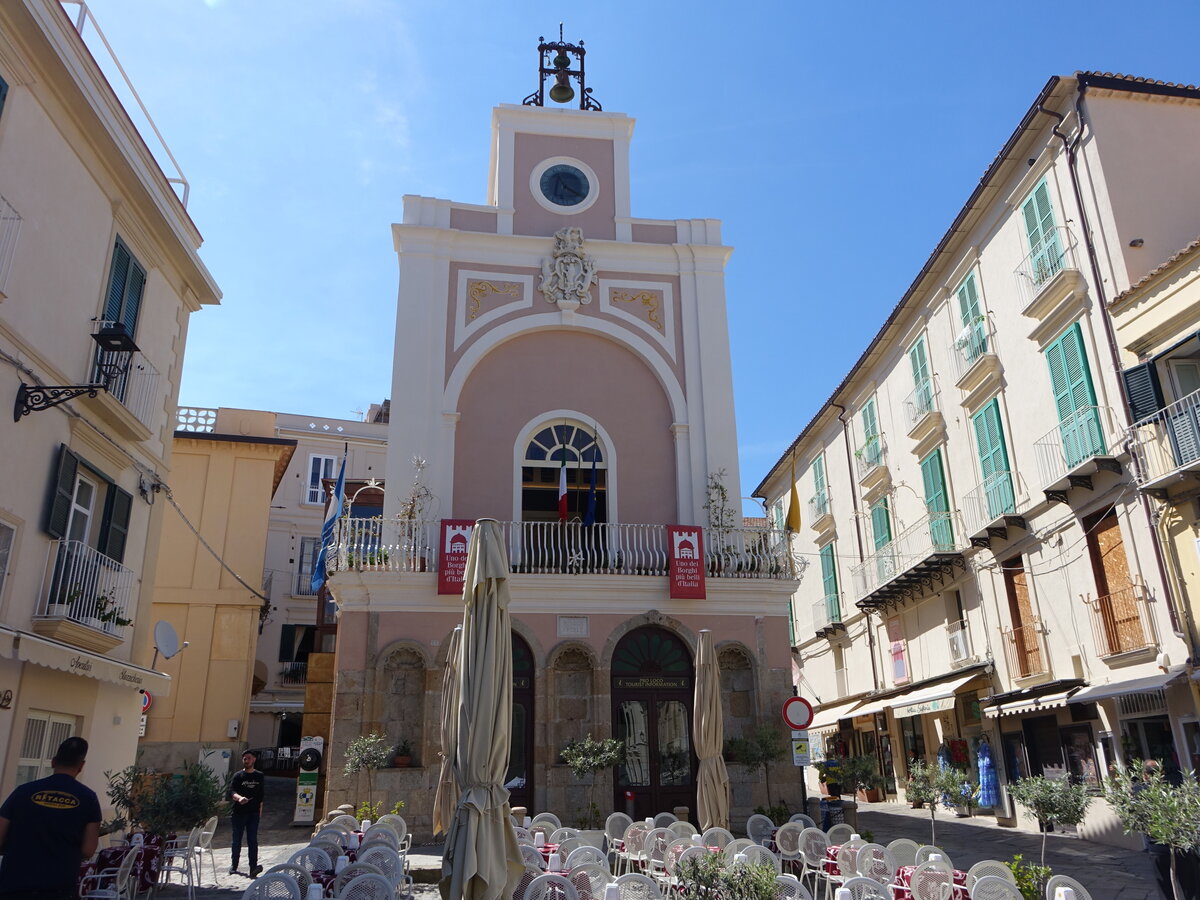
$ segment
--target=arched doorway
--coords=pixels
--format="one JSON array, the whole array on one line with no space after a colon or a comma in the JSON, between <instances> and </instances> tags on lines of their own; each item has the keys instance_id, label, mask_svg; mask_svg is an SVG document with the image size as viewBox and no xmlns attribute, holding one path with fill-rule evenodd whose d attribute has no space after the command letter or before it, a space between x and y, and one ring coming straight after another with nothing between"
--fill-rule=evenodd
<instances>
[{"instance_id":1,"label":"arched doorway","mask_svg":"<svg viewBox=\"0 0 1200 900\"><path fill-rule=\"evenodd\" d=\"M510 761L505 783L510 793L510 805L534 809L533 776L534 668L533 655L527 642L514 631L512 637L513 684L513 698L510 743Z\"/></svg>"},{"instance_id":2,"label":"arched doorway","mask_svg":"<svg viewBox=\"0 0 1200 900\"><path fill-rule=\"evenodd\" d=\"M691 732L693 701L693 665L690 651L678 636L662 628L647 626L630 632L621 639L614 652L611 665L614 736L626 742L626 761L617 767L614 782L614 808L623 811L627 808L626 792L633 792L633 819L642 819L681 805L695 811L695 775L697 766Z\"/></svg>"}]
</instances>

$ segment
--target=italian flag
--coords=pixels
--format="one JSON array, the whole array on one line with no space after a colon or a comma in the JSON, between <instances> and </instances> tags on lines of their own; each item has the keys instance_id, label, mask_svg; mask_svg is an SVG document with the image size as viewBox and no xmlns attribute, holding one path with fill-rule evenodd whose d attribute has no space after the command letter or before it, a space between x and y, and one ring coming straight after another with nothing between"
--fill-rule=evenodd
<instances>
[{"instance_id":1,"label":"italian flag","mask_svg":"<svg viewBox=\"0 0 1200 900\"><path fill-rule=\"evenodd\" d=\"M560 462L560 471L558 495L558 513L560 522L566 522L568 513L567 496L566 455L566 449L564 445Z\"/></svg>"}]
</instances>

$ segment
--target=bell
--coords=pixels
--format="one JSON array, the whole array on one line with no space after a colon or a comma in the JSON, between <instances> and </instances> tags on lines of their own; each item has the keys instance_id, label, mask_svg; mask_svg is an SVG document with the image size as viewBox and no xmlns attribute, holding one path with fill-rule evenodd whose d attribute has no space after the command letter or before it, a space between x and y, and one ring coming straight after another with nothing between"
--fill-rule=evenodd
<instances>
[{"instance_id":1,"label":"bell","mask_svg":"<svg viewBox=\"0 0 1200 900\"><path fill-rule=\"evenodd\" d=\"M563 50L560 49L552 61L552 65L557 69L562 70L568 69L570 64L570 59Z\"/></svg>"},{"instance_id":2,"label":"bell","mask_svg":"<svg viewBox=\"0 0 1200 900\"><path fill-rule=\"evenodd\" d=\"M568 103L575 97L575 93L569 82L566 73L559 73L556 77L556 82L549 92L550 99L558 103Z\"/></svg>"}]
</instances>

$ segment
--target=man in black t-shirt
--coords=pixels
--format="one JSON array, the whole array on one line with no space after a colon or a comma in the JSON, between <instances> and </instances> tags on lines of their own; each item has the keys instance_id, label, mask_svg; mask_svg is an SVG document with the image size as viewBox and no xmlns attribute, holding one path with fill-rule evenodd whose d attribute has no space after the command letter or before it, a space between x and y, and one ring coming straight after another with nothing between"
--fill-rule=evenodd
<instances>
[{"instance_id":1,"label":"man in black t-shirt","mask_svg":"<svg viewBox=\"0 0 1200 900\"><path fill-rule=\"evenodd\" d=\"M258 863L258 843L257 834L265 787L263 773L255 769L256 754L248 749L242 754L243 769L233 776L227 796L233 803L232 816L232 849L230 874L237 873L243 834L246 838L250 867L250 877L255 878L263 869Z\"/></svg>"},{"instance_id":2,"label":"man in black t-shirt","mask_svg":"<svg viewBox=\"0 0 1200 900\"><path fill-rule=\"evenodd\" d=\"M0 899L14 900L72 900L76 895L80 863L95 853L98 844L101 813L97 795L77 780L86 760L89 743L81 737L71 737L61 743L52 761L53 775L17 787L0 807L0 845L4 858L0 870Z\"/></svg>"}]
</instances>

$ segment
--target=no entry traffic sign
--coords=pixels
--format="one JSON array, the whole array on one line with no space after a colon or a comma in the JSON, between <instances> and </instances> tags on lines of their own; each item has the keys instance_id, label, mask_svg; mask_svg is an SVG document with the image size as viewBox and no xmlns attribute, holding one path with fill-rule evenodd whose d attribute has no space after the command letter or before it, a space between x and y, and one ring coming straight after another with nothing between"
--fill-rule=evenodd
<instances>
[{"instance_id":1,"label":"no entry traffic sign","mask_svg":"<svg viewBox=\"0 0 1200 900\"><path fill-rule=\"evenodd\" d=\"M806 730L811 723L813 718L813 708L807 700L801 697L791 697L783 703L782 713L785 724L792 730Z\"/></svg>"}]
</instances>

